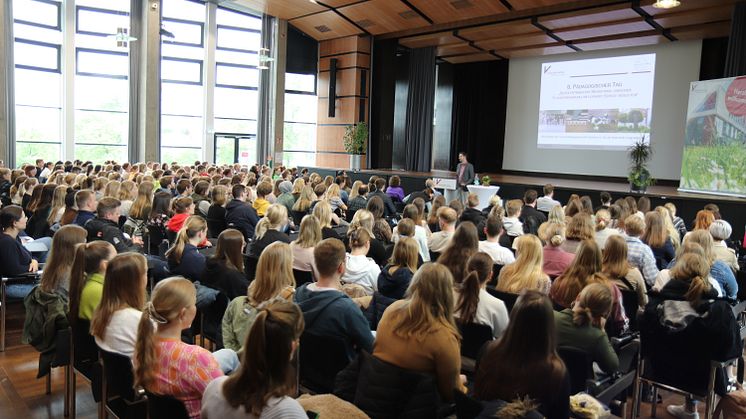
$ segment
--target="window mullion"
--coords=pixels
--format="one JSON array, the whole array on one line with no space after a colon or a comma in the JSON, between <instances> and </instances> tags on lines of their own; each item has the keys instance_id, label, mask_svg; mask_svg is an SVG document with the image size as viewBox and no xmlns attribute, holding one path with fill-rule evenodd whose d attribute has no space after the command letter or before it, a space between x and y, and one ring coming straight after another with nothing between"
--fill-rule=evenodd
<instances>
[{"instance_id":1,"label":"window mullion","mask_svg":"<svg viewBox=\"0 0 746 419\"><path fill-rule=\"evenodd\" d=\"M204 114L203 159L206 161L214 161L215 159L214 119L215 113L214 104L215 100L216 66L217 26L216 20L217 16L217 5L213 3L207 3L207 19L205 27L206 32L205 41L205 56L203 69L204 73Z\"/></svg>"},{"instance_id":2,"label":"window mullion","mask_svg":"<svg viewBox=\"0 0 746 419\"><path fill-rule=\"evenodd\" d=\"M74 156L75 120L74 93L75 69L75 5L73 0L63 0L62 21L63 42L62 45L62 86L63 91L62 98L62 125L63 129L62 136L62 160L72 160Z\"/></svg>"}]
</instances>

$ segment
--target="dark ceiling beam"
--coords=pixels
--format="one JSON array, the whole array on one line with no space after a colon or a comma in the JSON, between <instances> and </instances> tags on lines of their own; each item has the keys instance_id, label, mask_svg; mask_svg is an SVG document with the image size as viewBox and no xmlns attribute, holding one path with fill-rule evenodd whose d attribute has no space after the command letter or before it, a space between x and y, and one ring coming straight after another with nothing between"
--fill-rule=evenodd
<instances>
[{"instance_id":1,"label":"dark ceiling beam","mask_svg":"<svg viewBox=\"0 0 746 419\"><path fill-rule=\"evenodd\" d=\"M660 25L655 19L640 6L640 0L633 0L632 5L632 9L642 17L645 21L647 23L656 30L660 32L663 36L667 38L671 41L677 41L676 37L672 35L670 29L665 28Z\"/></svg>"},{"instance_id":2,"label":"dark ceiling beam","mask_svg":"<svg viewBox=\"0 0 746 419\"><path fill-rule=\"evenodd\" d=\"M416 7L407 0L400 0L400 1L413 11L419 15L419 16L430 24L434 24L434 21L423 12Z\"/></svg>"}]
</instances>

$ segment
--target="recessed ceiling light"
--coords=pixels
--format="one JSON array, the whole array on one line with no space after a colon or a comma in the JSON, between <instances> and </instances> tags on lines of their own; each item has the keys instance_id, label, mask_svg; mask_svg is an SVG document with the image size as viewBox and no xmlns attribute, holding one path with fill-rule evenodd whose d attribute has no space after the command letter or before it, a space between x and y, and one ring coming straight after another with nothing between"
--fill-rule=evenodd
<instances>
[{"instance_id":1,"label":"recessed ceiling light","mask_svg":"<svg viewBox=\"0 0 746 419\"><path fill-rule=\"evenodd\" d=\"M680 6L681 2L678 0L657 0L653 5L653 7L663 9L668 9Z\"/></svg>"},{"instance_id":2,"label":"recessed ceiling light","mask_svg":"<svg viewBox=\"0 0 746 419\"><path fill-rule=\"evenodd\" d=\"M318 1L316 0L309 0L311 3L318 4Z\"/></svg>"}]
</instances>

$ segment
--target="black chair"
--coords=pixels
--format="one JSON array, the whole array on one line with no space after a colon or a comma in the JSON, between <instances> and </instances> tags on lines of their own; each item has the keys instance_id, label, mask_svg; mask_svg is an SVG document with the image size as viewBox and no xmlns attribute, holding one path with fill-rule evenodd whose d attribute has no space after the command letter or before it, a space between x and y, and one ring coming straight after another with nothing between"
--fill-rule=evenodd
<instances>
[{"instance_id":1,"label":"black chair","mask_svg":"<svg viewBox=\"0 0 746 419\"><path fill-rule=\"evenodd\" d=\"M216 218L207 217L206 220L208 228L208 238L218 238L221 232L228 228L224 217Z\"/></svg>"},{"instance_id":2,"label":"black chair","mask_svg":"<svg viewBox=\"0 0 746 419\"><path fill-rule=\"evenodd\" d=\"M99 357L98 348L92 335L90 335L90 323L88 320L76 318L71 322L70 358L69 362L71 366L68 370L68 379L70 403L70 417L75 419L76 413L76 382L77 374L82 375L84 379L90 383L94 399L98 404L101 400L101 365L99 361Z\"/></svg>"},{"instance_id":3,"label":"black chair","mask_svg":"<svg viewBox=\"0 0 746 419\"><path fill-rule=\"evenodd\" d=\"M497 264L493 264L493 275L492 279L488 285L493 286L491 287L496 287L498 283L499 274L502 269L505 265Z\"/></svg>"},{"instance_id":4,"label":"black chair","mask_svg":"<svg viewBox=\"0 0 746 419\"><path fill-rule=\"evenodd\" d=\"M149 254L164 257L166 251L170 245L170 242L163 228L153 224L148 224L146 237L147 239L146 248Z\"/></svg>"},{"instance_id":5,"label":"black chair","mask_svg":"<svg viewBox=\"0 0 746 419\"><path fill-rule=\"evenodd\" d=\"M503 301L509 314L512 310L512 309L516 302L519 295L496 290L496 289L490 287L486 287L489 294Z\"/></svg>"},{"instance_id":6,"label":"black chair","mask_svg":"<svg viewBox=\"0 0 746 419\"><path fill-rule=\"evenodd\" d=\"M346 221L350 223L351 223L357 210L349 210L349 208L346 212Z\"/></svg>"},{"instance_id":7,"label":"black chair","mask_svg":"<svg viewBox=\"0 0 746 419\"><path fill-rule=\"evenodd\" d=\"M183 402L171 396L156 394L146 391L148 417L153 419L160 418L183 419L189 419L189 414Z\"/></svg>"},{"instance_id":8,"label":"black chair","mask_svg":"<svg viewBox=\"0 0 746 419\"><path fill-rule=\"evenodd\" d=\"M461 371L469 376L475 372L476 360L482 347L493 339L493 331L491 326L473 323L463 323L459 322L458 327L462 337L461 346Z\"/></svg>"},{"instance_id":9,"label":"black chair","mask_svg":"<svg viewBox=\"0 0 746 419\"><path fill-rule=\"evenodd\" d=\"M165 231L166 237L169 243L174 243L177 237L177 232L171 231L170 229L166 229Z\"/></svg>"},{"instance_id":10,"label":"black chair","mask_svg":"<svg viewBox=\"0 0 746 419\"><path fill-rule=\"evenodd\" d=\"M251 255L244 255L245 260L244 265L245 274L250 284L253 281L256 275L256 271L258 263L258 257ZM247 250L249 247L247 244Z\"/></svg>"},{"instance_id":11,"label":"black chair","mask_svg":"<svg viewBox=\"0 0 746 419\"><path fill-rule=\"evenodd\" d=\"M429 251L430 256L430 260L434 262L439 258L441 253L439 252Z\"/></svg>"},{"instance_id":12,"label":"black chair","mask_svg":"<svg viewBox=\"0 0 746 419\"><path fill-rule=\"evenodd\" d=\"M301 222L303 217L309 213L307 212L292 210L291 215L295 224L299 226Z\"/></svg>"},{"instance_id":13,"label":"black chair","mask_svg":"<svg viewBox=\"0 0 746 419\"><path fill-rule=\"evenodd\" d=\"M200 346L204 347L205 337L214 344L213 350L221 349L224 347L223 343L221 322L228 305L230 302L228 298L223 292L219 292L216 297L215 301L207 307L203 308L200 312L199 335L200 333Z\"/></svg>"},{"instance_id":14,"label":"black chair","mask_svg":"<svg viewBox=\"0 0 746 419\"><path fill-rule=\"evenodd\" d=\"M622 305L629 320L629 326L631 331L637 331L638 329L637 319L639 307L639 299L637 291L619 288L621 292L622 298Z\"/></svg>"},{"instance_id":15,"label":"black chair","mask_svg":"<svg viewBox=\"0 0 746 419\"><path fill-rule=\"evenodd\" d=\"M296 284L296 288L304 284L314 282L312 271L306 271L295 269L293 269L293 273L295 280Z\"/></svg>"},{"instance_id":16,"label":"black chair","mask_svg":"<svg viewBox=\"0 0 746 419\"><path fill-rule=\"evenodd\" d=\"M0 352L4 352L6 345L6 313L8 301L7 300L7 286L17 284L34 284L38 282L40 278L40 273L33 273L31 274L24 274L12 276L0 277ZM13 302L22 302L22 300L13 300Z\"/></svg>"},{"instance_id":17,"label":"black chair","mask_svg":"<svg viewBox=\"0 0 746 419\"><path fill-rule=\"evenodd\" d=\"M121 419L128 418L141 418L146 416L147 401L144 397L144 391L135 389L132 363L129 357L111 352L105 351L99 348L100 357L103 367L101 390L105 413Z\"/></svg>"},{"instance_id":18,"label":"black chair","mask_svg":"<svg viewBox=\"0 0 746 419\"><path fill-rule=\"evenodd\" d=\"M70 365L70 349L71 333L69 327L56 330L55 347L52 353L40 353L40 368L42 358L52 356L50 368L64 367L65 384L64 387L64 417L69 416L70 392L69 382L66 380L69 375ZM45 395L51 395L51 385L52 373L51 369L46 373L45 384ZM39 374L43 373L39 370Z\"/></svg>"},{"instance_id":19,"label":"black chair","mask_svg":"<svg viewBox=\"0 0 746 419\"><path fill-rule=\"evenodd\" d=\"M345 368L348 364L347 344L345 340L337 337L321 336L305 332L301 335L299 348L300 384L312 393L329 393L333 390L335 378L338 372Z\"/></svg>"}]
</instances>

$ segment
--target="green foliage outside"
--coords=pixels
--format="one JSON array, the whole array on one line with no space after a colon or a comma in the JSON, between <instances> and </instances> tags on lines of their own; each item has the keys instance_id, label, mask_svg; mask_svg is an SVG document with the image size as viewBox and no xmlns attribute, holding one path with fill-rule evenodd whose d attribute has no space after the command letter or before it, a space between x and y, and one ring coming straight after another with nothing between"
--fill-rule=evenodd
<instances>
[{"instance_id":1,"label":"green foliage outside","mask_svg":"<svg viewBox=\"0 0 746 419\"><path fill-rule=\"evenodd\" d=\"M706 146L685 146L683 151L682 174L680 183L681 187L688 189L737 193L742 194L746 193L746 146L736 143L728 145Z\"/></svg>"}]
</instances>

